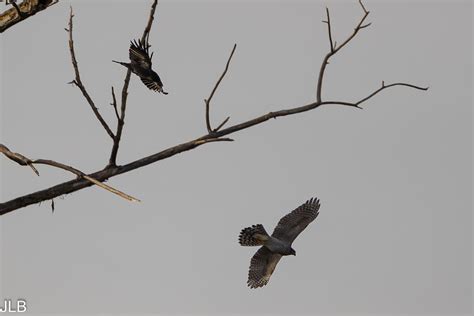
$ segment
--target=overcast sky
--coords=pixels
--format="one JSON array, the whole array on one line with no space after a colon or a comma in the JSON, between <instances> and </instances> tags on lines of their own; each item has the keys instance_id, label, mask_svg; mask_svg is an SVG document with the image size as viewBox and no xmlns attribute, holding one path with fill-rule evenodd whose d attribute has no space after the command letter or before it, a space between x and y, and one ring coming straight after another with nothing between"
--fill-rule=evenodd
<instances>
[{"instance_id":1,"label":"overcast sky","mask_svg":"<svg viewBox=\"0 0 474 316\"><path fill-rule=\"evenodd\" d=\"M110 180L109 184L143 200L132 204L95 186L55 200L56 209L53 215L49 202L24 208L1 217L1 298L26 298L30 315L255 314L421 314L466 315L472 313L472 3L468 1L365 1L372 24L330 61L324 86L323 99L354 101L366 96L382 84L401 81L431 87L428 92L399 87L384 91L363 105L364 111L340 106L325 106L309 112L275 120L231 135L236 142L210 144ZM317 73L328 45L324 6L330 7L335 41L341 43L362 16L357 1L160 1L150 38L154 64L170 95L155 94L132 75L123 141L118 160L123 164L205 134L204 102L223 68L234 42L238 45L229 71L213 101L211 119L214 125L229 115L232 125L268 112L303 105L314 101ZM63 1L0 35L1 143L32 158L50 158L91 173L106 165L112 144L77 88L67 84L73 77L65 30L71 2L75 12L75 43L82 79L106 120L115 128L109 87L121 88L126 69L110 60L127 60L129 41L142 35L151 1ZM267 287L253 291L245 287L249 262L256 248L239 247L237 238L241 228L262 222L269 232L282 216L313 196L321 199L320 216L293 243L298 255L281 259ZM5 201L73 178L69 173L40 166L41 176L1 158L1 201Z\"/></svg>"}]
</instances>

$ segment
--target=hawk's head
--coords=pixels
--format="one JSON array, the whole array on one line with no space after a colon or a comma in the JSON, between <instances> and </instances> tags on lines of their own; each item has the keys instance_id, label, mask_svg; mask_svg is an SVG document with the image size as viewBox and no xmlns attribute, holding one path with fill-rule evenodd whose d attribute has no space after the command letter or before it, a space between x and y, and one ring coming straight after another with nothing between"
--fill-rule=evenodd
<instances>
[{"instance_id":1,"label":"hawk's head","mask_svg":"<svg viewBox=\"0 0 474 316\"><path fill-rule=\"evenodd\" d=\"M292 247L290 250L290 254L296 256L296 252Z\"/></svg>"}]
</instances>

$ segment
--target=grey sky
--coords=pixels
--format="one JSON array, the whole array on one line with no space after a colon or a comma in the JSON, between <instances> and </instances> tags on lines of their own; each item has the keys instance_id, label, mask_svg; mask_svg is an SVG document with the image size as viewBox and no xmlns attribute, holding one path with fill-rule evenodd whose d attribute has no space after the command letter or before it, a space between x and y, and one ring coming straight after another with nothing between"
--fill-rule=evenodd
<instances>
[{"instance_id":1,"label":"grey sky","mask_svg":"<svg viewBox=\"0 0 474 316\"><path fill-rule=\"evenodd\" d=\"M472 150L472 3L468 1L398 2L365 1L372 24L329 63L322 98L353 101L366 96L384 82L403 81L431 87L427 93L398 87L383 92L364 105L364 111L331 105L306 113L274 120L232 135L236 142L211 144L110 180L110 184L144 201L135 205L95 187L56 200L56 211L52 215L49 203L22 209L1 217L1 297L27 298L31 315L48 314L307 314L470 314L472 310ZM270 111L306 104L314 100L317 71L328 48L326 25L321 23L327 4L331 10L335 39L339 42L349 34L362 14L356 1L321 2L317 1L160 1L150 39L156 68L170 94L165 96L150 92L136 77L132 77L124 136L118 162L125 163L205 133L204 100L220 74L234 42L238 45L231 67L211 106L214 125L230 114L232 125ZM35 158L51 158L90 172L106 164L112 143L75 87L65 84L73 79L65 30L70 1L64 1L0 35L1 141L12 149ZM76 51L83 80L107 121L114 122L109 86L121 89L125 70L110 60L127 60L129 41L143 33L150 1L115 1L83 1L74 1ZM282 259L267 287L252 291L245 286L249 261L255 250L237 245L239 229L261 222L270 232L280 217L314 195L321 199L320 215L293 244L299 256ZM1 200L5 201L72 178L69 174L46 167L40 168L41 178L1 158Z\"/></svg>"}]
</instances>

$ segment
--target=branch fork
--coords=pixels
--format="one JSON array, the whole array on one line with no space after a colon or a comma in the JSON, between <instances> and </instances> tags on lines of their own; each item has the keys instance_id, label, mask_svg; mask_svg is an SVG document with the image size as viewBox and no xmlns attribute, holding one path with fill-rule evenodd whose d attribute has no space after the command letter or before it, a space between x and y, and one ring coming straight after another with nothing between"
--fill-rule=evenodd
<instances>
[{"instance_id":1,"label":"branch fork","mask_svg":"<svg viewBox=\"0 0 474 316\"><path fill-rule=\"evenodd\" d=\"M223 72L216 83L210 94L208 98L204 100L206 108L205 116L206 120L206 124L207 130L210 135L214 134L217 132L229 121L230 117L228 117L220 124L214 130L211 126L210 119L210 103L221 82L225 76L229 68L230 63L236 49L237 45L238 44L234 44L233 48L227 60L225 68Z\"/></svg>"}]
</instances>

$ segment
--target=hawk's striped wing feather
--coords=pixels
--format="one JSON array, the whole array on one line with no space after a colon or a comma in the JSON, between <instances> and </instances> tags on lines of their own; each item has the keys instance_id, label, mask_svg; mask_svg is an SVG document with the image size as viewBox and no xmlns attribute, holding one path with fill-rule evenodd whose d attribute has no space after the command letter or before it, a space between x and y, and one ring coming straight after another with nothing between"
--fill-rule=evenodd
<instances>
[{"instance_id":1,"label":"hawk's striped wing feather","mask_svg":"<svg viewBox=\"0 0 474 316\"><path fill-rule=\"evenodd\" d=\"M281 219L273 232L272 236L280 240L287 242L292 243L295 239L319 214L320 204L318 198L312 198Z\"/></svg>"},{"instance_id":2,"label":"hawk's striped wing feather","mask_svg":"<svg viewBox=\"0 0 474 316\"><path fill-rule=\"evenodd\" d=\"M141 81L150 89L156 91L162 91L162 85L158 82L152 80L146 79L148 78L140 77Z\"/></svg>"},{"instance_id":3,"label":"hawk's striped wing feather","mask_svg":"<svg viewBox=\"0 0 474 316\"><path fill-rule=\"evenodd\" d=\"M256 288L261 287L267 284L271 276L274 271L276 266L280 259L281 259L282 255L272 252L263 245L254 255L251 260L248 276L248 280L247 283L250 288Z\"/></svg>"}]
</instances>

